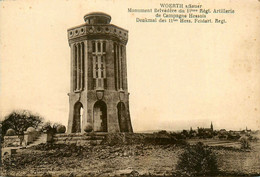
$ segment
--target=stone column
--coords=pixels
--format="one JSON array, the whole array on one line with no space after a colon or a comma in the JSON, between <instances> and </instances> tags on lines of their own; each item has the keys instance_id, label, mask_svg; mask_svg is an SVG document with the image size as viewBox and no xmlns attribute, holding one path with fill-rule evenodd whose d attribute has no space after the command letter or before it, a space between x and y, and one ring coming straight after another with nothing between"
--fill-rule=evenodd
<instances>
[{"instance_id":1,"label":"stone column","mask_svg":"<svg viewBox=\"0 0 260 177\"><path fill-rule=\"evenodd\" d=\"M119 89L122 89L122 76L121 78L122 74L122 56L121 49L121 45L118 45L119 55Z\"/></svg>"},{"instance_id":2,"label":"stone column","mask_svg":"<svg viewBox=\"0 0 260 177\"><path fill-rule=\"evenodd\" d=\"M119 48L117 44L116 45L116 55L117 69L116 67L117 71L117 90L121 89L120 88L120 77L119 62Z\"/></svg>"},{"instance_id":3,"label":"stone column","mask_svg":"<svg viewBox=\"0 0 260 177\"><path fill-rule=\"evenodd\" d=\"M89 60L88 51L89 47L87 41L84 41L84 50L83 48L84 52L83 50L84 56L84 61L83 65L84 63L83 70L84 73L83 76L84 77L83 80L84 78L83 89L85 88L86 89L88 88L87 84L88 86L88 58Z\"/></svg>"},{"instance_id":4,"label":"stone column","mask_svg":"<svg viewBox=\"0 0 260 177\"><path fill-rule=\"evenodd\" d=\"M128 92L127 77L127 64L126 60L127 62L126 57L126 46L123 46L123 53L122 58L123 56L123 62L122 60L123 64L123 78L122 76L123 82L123 87L126 92Z\"/></svg>"},{"instance_id":5,"label":"stone column","mask_svg":"<svg viewBox=\"0 0 260 177\"><path fill-rule=\"evenodd\" d=\"M74 60L73 62L74 58L74 44L70 44L71 56L70 64L71 68L69 69L71 69L70 80L70 92L73 92L74 86L73 87L74 83L74 80L73 82L74 76Z\"/></svg>"},{"instance_id":6,"label":"stone column","mask_svg":"<svg viewBox=\"0 0 260 177\"><path fill-rule=\"evenodd\" d=\"M77 83L76 90L79 90L80 83L79 82L80 75L78 74L80 73L79 70L80 62L79 64L80 60L80 46L81 45L77 44L77 64L76 69L77 73L76 71L77 75Z\"/></svg>"},{"instance_id":7,"label":"stone column","mask_svg":"<svg viewBox=\"0 0 260 177\"><path fill-rule=\"evenodd\" d=\"M80 43L80 90L84 89L83 88L83 66L84 68L83 63L84 57L83 59L84 55L83 53L84 51L83 52L84 44L82 43Z\"/></svg>"}]
</instances>

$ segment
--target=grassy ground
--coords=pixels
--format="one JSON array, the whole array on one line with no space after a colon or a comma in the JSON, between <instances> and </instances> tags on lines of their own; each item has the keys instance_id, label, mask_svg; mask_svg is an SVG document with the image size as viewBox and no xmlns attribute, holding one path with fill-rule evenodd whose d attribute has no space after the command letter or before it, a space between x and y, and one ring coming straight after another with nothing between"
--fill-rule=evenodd
<instances>
[{"instance_id":1,"label":"grassy ground","mask_svg":"<svg viewBox=\"0 0 260 177\"><path fill-rule=\"evenodd\" d=\"M184 150L184 147L172 145L121 145L111 146L103 145L84 147L61 145L56 145L52 146L48 145L40 145L33 148L19 150L18 153L6 161L4 168L1 168L2 175L13 176L49 176L47 175L59 176L122 176L131 174L136 175L167 176L171 176L173 172L176 172L175 168L179 157ZM251 143L252 147L251 151L243 151L233 148L228 148L220 146L212 146L211 149L216 153L221 176L222 175L251 175L260 174L260 143ZM222 145L226 143L221 142ZM231 142L225 142L228 144ZM220 142L215 143L220 144Z\"/></svg>"}]
</instances>

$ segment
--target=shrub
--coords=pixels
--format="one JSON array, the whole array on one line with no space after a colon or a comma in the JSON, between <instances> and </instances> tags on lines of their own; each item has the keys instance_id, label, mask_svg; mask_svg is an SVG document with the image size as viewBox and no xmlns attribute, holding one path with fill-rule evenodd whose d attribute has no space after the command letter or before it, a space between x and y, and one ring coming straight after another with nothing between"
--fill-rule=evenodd
<instances>
[{"instance_id":1,"label":"shrub","mask_svg":"<svg viewBox=\"0 0 260 177\"><path fill-rule=\"evenodd\" d=\"M121 133L109 133L108 135L107 133L106 139L104 143L111 146L122 144L124 143L124 135Z\"/></svg>"},{"instance_id":2,"label":"shrub","mask_svg":"<svg viewBox=\"0 0 260 177\"><path fill-rule=\"evenodd\" d=\"M87 132L92 132L93 130L93 129L92 125L89 124L85 126L84 131Z\"/></svg>"},{"instance_id":3,"label":"shrub","mask_svg":"<svg viewBox=\"0 0 260 177\"><path fill-rule=\"evenodd\" d=\"M53 123L49 121L47 123L46 121L42 127L42 132L45 132L53 134L60 133L65 133L66 131L66 127L63 125L59 123ZM60 126L64 128L62 128L61 127L59 131L62 131L60 132L58 132L58 126L59 128Z\"/></svg>"},{"instance_id":4,"label":"shrub","mask_svg":"<svg viewBox=\"0 0 260 177\"><path fill-rule=\"evenodd\" d=\"M11 129L8 129L6 133L7 136L14 136L15 134L15 130Z\"/></svg>"},{"instance_id":5,"label":"shrub","mask_svg":"<svg viewBox=\"0 0 260 177\"><path fill-rule=\"evenodd\" d=\"M234 135L230 134L229 133L227 139L230 140L238 140L241 136L238 134Z\"/></svg>"},{"instance_id":6,"label":"shrub","mask_svg":"<svg viewBox=\"0 0 260 177\"><path fill-rule=\"evenodd\" d=\"M59 125L58 127L57 125L56 131L57 129L57 133L65 133L66 131L66 127L63 125Z\"/></svg>"},{"instance_id":7,"label":"shrub","mask_svg":"<svg viewBox=\"0 0 260 177\"><path fill-rule=\"evenodd\" d=\"M165 130L160 130L160 131L153 133L156 134L169 135L169 133Z\"/></svg>"},{"instance_id":8,"label":"shrub","mask_svg":"<svg viewBox=\"0 0 260 177\"><path fill-rule=\"evenodd\" d=\"M178 161L176 169L181 173L185 175L186 176L205 175L213 175L217 173L218 172L217 159L215 154L209 149L203 145L204 144L200 142L193 146L188 146L186 150L182 153Z\"/></svg>"},{"instance_id":9,"label":"shrub","mask_svg":"<svg viewBox=\"0 0 260 177\"><path fill-rule=\"evenodd\" d=\"M42 131L44 132L48 132L52 129L51 122L47 122L43 124L45 125L42 126Z\"/></svg>"},{"instance_id":10,"label":"shrub","mask_svg":"<svg viewBox=\"0 0 260 177\"><path fill-rule=\"evenodd\" d=\"M248 138L244 137L243 136L240 140L241 145L241 149L246 150L246 149L250 149L250 144Z\"/></svg>"}]
</instances>

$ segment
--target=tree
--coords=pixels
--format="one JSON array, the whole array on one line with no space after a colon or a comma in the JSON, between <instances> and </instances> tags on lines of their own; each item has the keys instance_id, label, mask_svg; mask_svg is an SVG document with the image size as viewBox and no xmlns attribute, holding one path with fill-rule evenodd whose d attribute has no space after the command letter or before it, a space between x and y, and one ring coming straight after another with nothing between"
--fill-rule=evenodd
<instances>
[{"instance_id":1,"label":"tree","mask_svg":"<svg viewBox=\"0 0 260 177\"><path fill-rule=\"evenodd\" d=\"M43 118L40 116L36 114L34 114L27 110L17 110L19 111L14 111L12 112L8 115L5 118L2 122L2 134L5 135L7 130L11 128L12 129L14 130L17 135L20 134L24 134L22 133L28 129L26 128L32 127L36 129L37 128L43 123Z\"/></svg>"}]
</instances>

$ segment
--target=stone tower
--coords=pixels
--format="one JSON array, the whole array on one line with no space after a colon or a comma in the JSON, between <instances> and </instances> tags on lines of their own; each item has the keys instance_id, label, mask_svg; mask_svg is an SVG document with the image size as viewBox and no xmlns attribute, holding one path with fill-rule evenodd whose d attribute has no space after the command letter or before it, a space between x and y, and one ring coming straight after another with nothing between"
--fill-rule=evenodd
<instances>
[{"instance_id":1,"label":"stone tower","mask_svg":"<svg viewBox=\"0 0 260 177\"><path fill-rule=\"evenodd\" d=\"M133 132L130 118L129 103L129 95L127 83L126 47L128 39L128 31L112 24L110 24L111 16L104 13L94 12L84 16L85 23L81 25L68 29L68 39L71 52L71 65L69 102L70 106L69 110L68 133L83 133L86 126L92 126L94 132Z\"/></svg>"}]
</instances>

